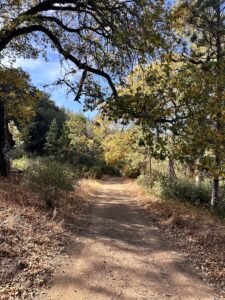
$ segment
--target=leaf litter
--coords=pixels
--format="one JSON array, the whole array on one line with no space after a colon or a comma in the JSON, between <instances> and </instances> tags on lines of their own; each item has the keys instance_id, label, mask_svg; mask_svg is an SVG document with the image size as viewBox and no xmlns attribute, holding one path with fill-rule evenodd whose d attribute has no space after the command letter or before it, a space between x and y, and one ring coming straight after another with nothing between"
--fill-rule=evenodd
<instances>
[{"instance_id":1,"label":"leaf litter","mask_svg":"<svg viewBox=\"0 0 225 300\"><path fill-rule=\"evenodd\" d=\"M1 179L0 184L0 300L33 299L35 294L39 291L41 287L48 287L51 282L53 273L57 267L55 260L60 255L65 255L65 250L70 238L69 234L66 230L62 220L69 215L73 219L82 208L84 199L78 197L79 191L71 193L68 200L63 204L57 213L48 210L43 201L33 194L25 190L17 176L13 176L10 181Z\"/></svg>"},{"instance_id":2,"label":"leaf litter","mask_svg":"<svg viewBox=\"0 0 225 300\"><path fill-rule=\"evenodd\" d=\"M178 249L183 252L187 259L200 275L205 282L213 285L220 294L222 299L225 299L225 222L204 209L196 208L187 203L174 200L175 201L163 201L155 197L148 194L139 188L137 195L138 200L141 200L144 208L148 216L154 221L167 237L170 243Z\"/></svg>"}]
</instances>

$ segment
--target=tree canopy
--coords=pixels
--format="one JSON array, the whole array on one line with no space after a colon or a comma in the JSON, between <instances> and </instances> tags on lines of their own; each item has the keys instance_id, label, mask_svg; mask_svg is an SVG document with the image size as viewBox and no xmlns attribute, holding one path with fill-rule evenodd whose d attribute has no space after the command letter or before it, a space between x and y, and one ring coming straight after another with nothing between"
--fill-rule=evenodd
<instances>
[{"instance_id":1,"label":"tree canopy","mask_svg":"<svg viewBox=\"0 0 225 300\"><path fill-rule=\"evenodd\" d=\"M65 71L65 76L58 81L59 84L64 83L68 86L69 91L76 92L76 100L79 100L84 86L87 82L92 83L91 75L96 75L100 76L107 81L114 95L117 96L114 79L122 76L126 70L131 68L133 60L142 54L148 49L149 54L153 53L156 45L160 45L162 41L162 37L159 30L163 22L163 1L156 2L149 0L136 0L122 1L118 0L96 1L85 0L81 1L39 0L32 1L28 0L22 1L5 1L0 1L1 10L0 15L1 26L0 33L0 53L4 58L5 52L26 57L36 57L41 53L45 56L47 48L51 47L60 54L62 62L67 62L67 71ZM80 76L79 83L73 81L76 73ZM86 96L89 91L93 97L93 94L90 89L86 89ZM92 84L92 88L97 86ZM81 70L82 74L78 71Z\"/></svg>"}]
</instances>

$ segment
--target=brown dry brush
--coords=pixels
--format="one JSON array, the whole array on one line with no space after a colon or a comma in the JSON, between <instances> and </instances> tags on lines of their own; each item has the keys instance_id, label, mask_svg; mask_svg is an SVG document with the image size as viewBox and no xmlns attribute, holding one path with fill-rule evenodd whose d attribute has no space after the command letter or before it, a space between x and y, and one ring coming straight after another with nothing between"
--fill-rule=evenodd
<instances>
[{"instance_id":1,"label":"brown dry brush","mask_svg":"<svg viewBox=\"0 0 225 300\"><path fill-rule=\"evenodd\" d=\"M182 250L186 253L187 257L201 275L203 280L215 285L225 297L225 223L212 215L206 211L194 208L190 205L173 201L175 202L153 202L149 201L146 207L148 214L150 214L152 218L160 227L167 236L173 245L175 245L180 250Z\"/></svg>"},{"instance_id":2,"label":"brown dry brush","mask_svg":"<svg viewBox=\"0 0 225 300\"><path fill-rule=\"evenodd\" d=\"M9 180L0 180L0 299L32 299L37 289L49 282L52 273L54 269L53 264L54 257L63 251L68 237L66 232L59 221L60 217L52 221L52 213L45 207L45 203L39 198L25 190L17 176Z\"/></svg>"}]
</instances>

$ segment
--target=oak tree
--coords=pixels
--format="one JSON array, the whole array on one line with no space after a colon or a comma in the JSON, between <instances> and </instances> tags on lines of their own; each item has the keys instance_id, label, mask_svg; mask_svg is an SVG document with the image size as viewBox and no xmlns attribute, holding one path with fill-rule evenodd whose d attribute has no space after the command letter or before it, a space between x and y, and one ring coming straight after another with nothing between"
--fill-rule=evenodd
<instances>
[{"instance_id":1,"label":"oak tree","mask_svg":"<svg viewBox=\"0 0 225 300\"><path fill-rule=\"evenodd\" d=\"M117 91L114 83L124 72L132 66L132 62L142 55L148 49L149 54L153 54L155 45L161 45L161 36L159 30L162 24L163 0L157 2L150 0L108 0L104 1L96 0L6 0L0 0L0 59L10 55L13 57L18 56L36 58L42 53L46 58L49 48L59 53L62 64L65 68L64 76L58 80L56 84L65 84L70 92L76 93L75 100L79 101L83 93L83 89L85 86L88 99L100 98L106 93L106 89L100 89L101 82L96 80L96 76L103 78L108 84L114 96L117 97ZM2 144L7 143L2 133Z\"/></svg>"}]
</instances>

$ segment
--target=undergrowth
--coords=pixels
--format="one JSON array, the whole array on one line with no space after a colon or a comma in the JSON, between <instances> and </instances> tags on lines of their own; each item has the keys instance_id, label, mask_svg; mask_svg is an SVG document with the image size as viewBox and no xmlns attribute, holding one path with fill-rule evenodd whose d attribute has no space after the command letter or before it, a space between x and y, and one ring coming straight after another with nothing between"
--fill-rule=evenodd
<instances>
[{"instance_id":1,"label":"undergrowth","mask_svg":"<svg viewBox=\"0 0 225 300\"><path fill-rule=\"evenodd\" d=\"M176 199L180 201L189 203L197 207L201 207L203 208L210 209L211 188L208 182L196 183L193 179L185 178L170 178L164 175L159 172L154 172L149 175L140 175L137 181L140 186L141 186L147 191L152 194L166 201L170 201ZM217 215L221 217L225 217L225 191L223 187L220 190L220 206L213 212Z\"/></svg>"},{"instance_id":2,"label":"undergrowth","mask_svg":"<svg viewBox=\"0 0 225 300\"><path fill-rule=\"evenodd\" d=\"M76 191L71 191L68 195L68 199L61 199L60 203L54 211L49 209L45 201L41 196L41 193L35 193L25 188L21 181L21 176L13 174L9 180L0 179L0 283L0 299L3 300L15 299L13 300L34 299L35 294L41 289L39 287L48 285L51 280L55 265L53 261L57 256L63 252L65 247L70 241L69 233L67 230L67 220L74 220L87 203L87 198L88 194L83 192L83 186L77 183ZM51 172L57 171L54 167Z\"/></svg>"},{"instance_id":3,"label":"undergrowth","mask_svg":"<svg viewBox=\"0 0 225 300\"><path fill-rule=\"evenodd\" d=\"M143 185L144 189L139 190L138 198L143 204L146 211L162 230L172 245L184 252L187 258L204 280L210 283L213 283L220 293L225 297L225 222L220 218L208 210L206 204L210 195L208 187L203 185L200 189L193 182L187 181L177 180L173 183L164 180L156 181L152 188L146 186L147 180L139 177L139 185Z\"/></svg>"},{"instance_id":4,"label":"undergrowth","mask_svg":"<svg viewBox=\"0 0 225 300\"><path fill-rule=\"evenodd\" d=\"M66 199L68 192L73 191L75 178L74 174L70 168L56 161L49 158L37 158L30 162L28 167L25 172L24 179L25 184L31 191L36 193L46 202L49 207L53 207L59 200L65 197Z\"/></svg>"}]
</instances>

